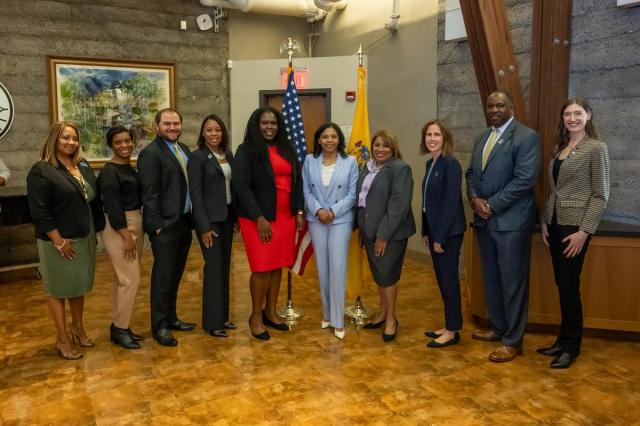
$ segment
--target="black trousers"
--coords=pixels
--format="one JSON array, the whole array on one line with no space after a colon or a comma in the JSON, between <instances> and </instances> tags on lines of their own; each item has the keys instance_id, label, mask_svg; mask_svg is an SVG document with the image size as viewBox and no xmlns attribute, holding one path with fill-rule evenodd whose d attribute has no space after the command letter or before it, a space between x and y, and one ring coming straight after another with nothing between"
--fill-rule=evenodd
<instances>
[{"instance_id":1,"label":"black trousers","mask_svg":"<svg viewBox=\"0 0 640 426\"><path fill-rule=\"evenodd\" d=\"M202 242L202 235L197 235L204 260L202 303L202 328L208 331L223 330L225 322L229 320L229 290L230 272L231 252L233 236L233 219L229 219L223 222L214 223L212 227L214 232L219 236L214 239L212 246L206 248Z\"/></svg>"},{"instance_id":2,"label":"black trousers","mask_svg":"<svg viewBox=\"0 0 640 426\"><path fill-rule=\"evenodd\" d=\"M448 237L443 243L444 253L436 253L433 248L433 241L432 237L428 232L429 242L429 249L434 267L436 277L444 305L445 325L446 329L456 331L461 330L463 321L461 310L461 297L459 279L459 257L464 234Z\"/></svg>"},{"instance_id":3,"label":"black trousers","mask_svg":"<svg viewBox=\"0 0 640 426\"><path fill-rule=\"evenodd\" d=\"M160 329L168 328L170 323L178 319L176 309L177 296L180 282L185 266L192 239L190 215L184 215L179 221L162 230L159 234L149 236L154 258L151 275L150 301L152 333L156 334Z\"/></svg>"},{"instance_id":4,"label":"black trousers","mask_svg":"<svg viewBox=\"0 0 640 426\"><path fill-rule=\"evenodd\" d=\"M562 320L560 333L557 340L564 350L574 355L579 355L583 331L583 317L580 290L580 277L586 253L591 237L588 237L580 253L572 258L568 258L562 253L568 244L561 241L566 237L578 231L579 227L553 224L548 226L550 252L553 266L555 281L558 288Z\"/></svg>"}]
</instances>

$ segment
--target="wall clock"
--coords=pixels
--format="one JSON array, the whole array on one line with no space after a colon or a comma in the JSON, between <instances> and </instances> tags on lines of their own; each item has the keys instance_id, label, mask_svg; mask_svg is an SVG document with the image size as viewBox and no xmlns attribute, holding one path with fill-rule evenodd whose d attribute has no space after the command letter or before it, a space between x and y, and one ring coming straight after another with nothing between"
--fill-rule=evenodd
<instances>
[{"instance_id":1,"label":"wall clock","mask_svg":"<svg viewBox=\"0 0 640 426\"><path fill-rule=\"evenodd\" d=\"M10 128L13 121L14 115L14 105L10 94L7 88L0 82L0 139L8 132Z\"/></svg>"}]
</instances>

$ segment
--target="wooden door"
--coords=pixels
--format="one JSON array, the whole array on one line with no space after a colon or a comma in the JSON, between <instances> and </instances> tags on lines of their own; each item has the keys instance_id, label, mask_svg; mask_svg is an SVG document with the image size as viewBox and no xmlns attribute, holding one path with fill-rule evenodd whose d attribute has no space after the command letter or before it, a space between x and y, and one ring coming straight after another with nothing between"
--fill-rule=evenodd
<instances>
[{"instance_id":1,"label":"wooden door","mask_svg":"<svg viewBox=\"0 0 640 426\"><path fill-rule=\"evenodd\" d=\"M304 128L308 152L312 152L313 148L313 137L316 130L321 124L331 120L330 113L330 89L311 89L298 91L301 109L302 111ZM284 94L284 90L278 91L260 91L260 102L261 106L269 106L281 111L282 105L282 101Z\"/></svg>"}]
</instances>

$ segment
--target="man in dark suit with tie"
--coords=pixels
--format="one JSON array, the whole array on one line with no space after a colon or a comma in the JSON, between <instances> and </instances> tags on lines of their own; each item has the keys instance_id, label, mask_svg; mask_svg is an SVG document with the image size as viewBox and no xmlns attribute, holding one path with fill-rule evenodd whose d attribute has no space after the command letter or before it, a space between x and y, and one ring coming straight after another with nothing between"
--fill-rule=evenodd
<instances>
[{"instance_id":1,"label":"man in dark suit with tie","mask_svg":"<svg viewBox=\"0 0 640 426\"><path fill-rule=\"evenodd\" d=\"M522 344L527 320L528 304L531 233L534 224L536 210L533 190L537 179L541 158L539 135L533 130L518 122L513 116L513 104L509 94L498 91L487 97L486 114L491 126L475 138L470 165L466 173L467 192L474 214L474 224L480 247L483 267L487 307L492 329L487 331L475 331L471 338L484 341L500 341L501 345L492 352L488 359L495 362L511 361L522 352Z\"/></svg>"},{"instance_id":2,"label":"man in dark suit with tie","mask_svg":"<svg viewBox=\"0 0 640 426\"><path fill-rule=\"evenodd\" d=\"M191 205L189 197L186 168L190 152L188 147L178 141L182 131L182 118L178 112L172 109L163 109L156 114L157 135L154 141L144 148L139 155L137 161L143 206L143 223L145 232L149 235L154 259L151 276L151 322L154 338L161 344L167 346L176 346L177 342L170 330L189 331L196 325L179 320L176 311L176 303L179 285L185 266L192 238L191 231Z\"/></svg>"}]
</instances>

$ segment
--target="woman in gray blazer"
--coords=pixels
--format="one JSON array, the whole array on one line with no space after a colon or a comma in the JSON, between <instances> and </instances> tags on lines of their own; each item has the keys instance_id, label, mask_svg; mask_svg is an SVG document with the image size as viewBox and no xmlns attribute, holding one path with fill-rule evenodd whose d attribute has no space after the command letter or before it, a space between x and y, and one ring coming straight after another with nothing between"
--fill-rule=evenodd
<instances>
[{"instance_id":1,"label":"woman in gray blazer","mask_svg":"<svg viewBox=\"0 0 640 426\"><path fill-rule=\"evenodd\" d=\"M336 123L325 123L316 130L314 137L313 153L306 157L303 169L303 184L306 218L309 225L318 273L322 299L323 318L321 328L333 327L335 336L339 339L343 339L345 335L344 326L344 308L348 251L353 225L356 184L358 176L358 170L355 157L348 156L345 151L345 137Z\"/></svg>"},{"instance_id":2,"label":"woman in gray blazer","mask_svg":"<svg viewBox=\"0 0 640 426\"><path fill-rule=\"evenodd\" d=\"M562 106L558 128L558 144L554 155L549 164L547 177L549 182L550 190L541 222L543 240L550 250L556 283L559 291L562 319L560 334L553 345L537 349L541 354L555 357L550 364L550 368L568 368L580 353L583 324L582 308L579 288L581 270L590 239L595 232L604 213L609 194L609 159L606 145L598 140L591 107L584 98L575 97L567 100Z\"/></svg>"},{"instance_id":3,"label":"woman in gray blazer","mask_svg":"<svg viewBox=\"0 0 640 426\"><path fill-rule=\"evenodd\" d=\"M397 296L397 287L407 246L408 238L416 232L415 222L411 208L413 185L411 169L401 158L398 141L390 130L379 130L372 137L372 151L373 159L361 170L356 189L357 198L356 202L357 208L356 221L361 233L362 242L365 248L374 280L378 287L380 299L380 311L376 320L365 325L366 329L378 329L384 324L383 339L386 342L393 340L397 334L398 322L394 312Z\"/></svg>"}]
</instances>

